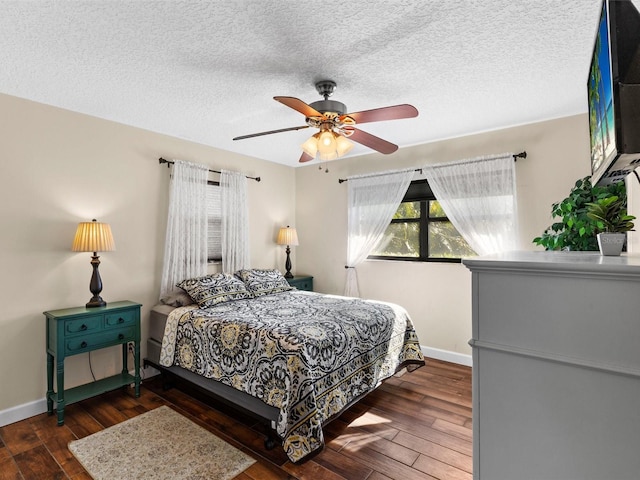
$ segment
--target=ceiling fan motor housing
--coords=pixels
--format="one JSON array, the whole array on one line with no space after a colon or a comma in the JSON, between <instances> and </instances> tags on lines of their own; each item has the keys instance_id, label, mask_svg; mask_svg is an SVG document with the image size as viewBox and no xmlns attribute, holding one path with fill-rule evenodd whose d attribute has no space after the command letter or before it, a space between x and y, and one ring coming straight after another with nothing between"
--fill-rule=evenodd
<instances>
[{"instance_id":1,"label":"ceiling fan motor housing","mask_svg":"<svg viewBox=\"0 0 640 480\"><path fill-rule=\"evenodd\" d=\"M346 105L340 102L327 99L335 92L337 84L331 80L322 80L315 84L316 89L319 94L324 97L324 100L317 101L308 105L323 114L330 113L334 113L338 115L344 115L347 111Z\"/></svg>"},{"instance_id":2,"label":"ceiling fan motor housing","mask_svg":"<svg viewBox=\"0 0 640 480\"><path fill-rule=\"evenodd\" d=\"M325 99L323 100L317 101L309 104L309 106L321 113L325 114L329 112L335 113L339 115L344 115L347 111L346 105L341 102L332 100Z\"/></svg>"}]
</instances>

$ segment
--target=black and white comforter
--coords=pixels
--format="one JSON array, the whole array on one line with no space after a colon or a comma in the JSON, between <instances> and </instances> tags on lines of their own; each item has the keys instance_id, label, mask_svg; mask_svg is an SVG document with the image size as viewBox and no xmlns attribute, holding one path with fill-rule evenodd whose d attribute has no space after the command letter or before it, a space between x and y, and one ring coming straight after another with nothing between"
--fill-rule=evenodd
<instances>
[{"instance_id":1,"label":"black and white comforter","mask_svg":"<svg viewBox=\"0 0 640 480\"><path fill-rule=\"evenodd\" d=\"M404 366L412 370L424 363L417 336L407 312L398 305L294 290L255 298L223 303L207 309L200 309L195 305L177 308L169 315L164 336L160 363L165 366L177 365L245 392L281 410L276 429L283 440L283 446L289 458L295 463L324 445L322 425Z\"/></svg>"}]
</instances>

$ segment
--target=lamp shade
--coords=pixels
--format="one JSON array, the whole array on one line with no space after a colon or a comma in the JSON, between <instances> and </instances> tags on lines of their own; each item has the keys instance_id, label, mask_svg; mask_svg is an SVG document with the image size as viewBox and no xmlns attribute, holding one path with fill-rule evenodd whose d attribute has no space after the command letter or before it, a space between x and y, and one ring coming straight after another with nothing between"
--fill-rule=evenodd
<instances>
[{"instance_id":1,"label":"lamp shade","mask_svg":"<svg viewBox=\"0 0 640 480\"><path fill-rule=\"evenodd\" d=\"M339 134L336 139L336 146L337 156L340 157L348 153L354 146L352 142L346 138Z\"/></svg>"},{"instance_id":2,"label":"lamp shade","mask_svg":"<svg viewBox=\"0 0 640 480\"><path fill-rule=\"evenodd\" d=\"M288 226L286 227L281 227L278 234L276 243L279 245L295 246L299 245L298 240L296 229Z\"/></svg>"},{"instance_id":3,"label":"lamp shade","mask_svg":"<svg viewBox=\"0 0 640 480\"><path fill-rule=\"evenodd\" d=\"M78 225L72 246L72 251L77 252L94 252L115 251L115 244L109 224L97 222L95 219L90 222L82 222Z\"/></svg>"},{"instance_id":4,"label":"lamp shade","mask_svg":"<svg viewBox=\"0 0 640 480\"><path fill-rule=\"evenodd\" d=\"M328 156L336 153L336 136L333 132L329 130L321 131L318 141L318 152L322 155Z\"/></svg>"},{"instance_id":5,"label":"lamp shade","mask_svg":"<svg viewBox=\"0 0 640 480\"><path fill-rule=\"evenodd\" d=\"M302 150L314 159L318 150L318 141L319 133L317 133L308 138L301 146Z\"/></svg>"}]
</instances>

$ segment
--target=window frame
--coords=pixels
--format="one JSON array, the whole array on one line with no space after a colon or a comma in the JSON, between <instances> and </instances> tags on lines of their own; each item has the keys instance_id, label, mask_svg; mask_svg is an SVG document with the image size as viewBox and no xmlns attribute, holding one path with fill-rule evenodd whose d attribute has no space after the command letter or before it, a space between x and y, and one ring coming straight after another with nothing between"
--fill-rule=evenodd
<instances>
[{"instance_id":1,"label":"window frame","mask_svg":"<svg viewBox=\"0 0 640 480\"><path fill-rule=\"evenodd\" d=\"M388 260L397 261L451 263L462 263L462 257L456 258L438 257L434 258L428 257L429 247L429 224L432 222L450 222L449 217L429 217L429 201L438 201L425 178L412 181L401 203L416 202L420 202L420 218L392 219L390 224L397 223L419 223L419 245L420 255L416 257L375 255L369 255L366 259L373 260Z\"/></svg>"}]
</instances>

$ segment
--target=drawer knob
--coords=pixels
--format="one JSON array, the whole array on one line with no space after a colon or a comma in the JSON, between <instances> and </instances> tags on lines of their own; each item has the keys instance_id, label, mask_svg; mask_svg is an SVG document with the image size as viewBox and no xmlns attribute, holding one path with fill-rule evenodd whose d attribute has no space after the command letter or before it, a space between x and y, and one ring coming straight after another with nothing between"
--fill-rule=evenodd
<instances>
[{"instance_id":1,"label":"drawer knob","mask_svg":"<svg viewBox=\"0 0 640 480\"><path fill-rule=\"evenodd\" d=\"M124 323L124 318L120 317L119 316L118 323Z\"/></svg>"},{"instance_id":2,"label":"drawer knob","mask_svg":"<svg viewBox=\"0 0 640 480\"><path fill-rule=\"evenodd\" d=\"M120 340L123 340L125 338L124 334L120 333L118 336L119 341Z\"/></svg>"},{"instance_id":3,"label":"drawer knob","mask_svg":"<svg viewBox=\"0 0 640 480\"><path fill-rule=\"evenodd\" d=\"M83 341L80 346L82 347L80 348L86 348L87 346L87 342L85 341Z\"/></svg>"},{"instance_id":4,"label":"drawer knob","mask_svg":"<svg viewBox=\"0 0 640 480\"><path fill-rule=\"evenodd\" d=\"M86 324L82 324L80 328L80 330L85 331L83 330L87 330L87 328L88 328Z\"/></svg>"}]
</instances>

